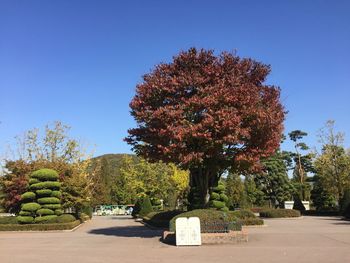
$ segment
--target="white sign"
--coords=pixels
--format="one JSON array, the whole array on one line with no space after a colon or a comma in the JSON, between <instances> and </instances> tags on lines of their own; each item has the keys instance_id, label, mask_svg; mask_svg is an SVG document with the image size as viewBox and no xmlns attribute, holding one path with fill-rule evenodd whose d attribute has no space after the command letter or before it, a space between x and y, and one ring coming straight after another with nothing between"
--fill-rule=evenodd
<instances>
[{"instance_id":1,"label":"white sign","mask_svg":"<svg viewBox=\"0 0 350 263\"><path fill-rule=\"evenodd\" d=\"M308 201L302 201L303 206L304 204L305 210L310 210L310 202Z\"/></svg>"},{"instance_id":2,"label":"white sign","mask_svg":"<svg viewBox=\"0 0 350 263\"><path fill-rule=\"evenodd\" d=\"M181 218L177 218L175 222L176 226L176 245L179 246L186 246L201 245L201 236L200 225L200 221L198 217L189 217L191 218L179 217Z\"/></svg>"},{"instance_id":3,"label":"white sign","mask_svg":"<svg viewBox=\"0 0 350 263\"><path fill-rule=\"evenodd\" d=\"M284 208L287 209L293 209L294 203L294 201L285 201L284 204Z\"/></svg>"}]
</instances>

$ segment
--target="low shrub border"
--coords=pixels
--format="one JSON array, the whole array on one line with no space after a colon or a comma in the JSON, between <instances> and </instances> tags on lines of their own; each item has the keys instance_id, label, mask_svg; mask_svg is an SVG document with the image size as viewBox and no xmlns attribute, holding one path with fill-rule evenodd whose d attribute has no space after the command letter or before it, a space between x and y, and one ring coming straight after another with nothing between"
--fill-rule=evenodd
<instances>
[{"instance_id":1,"label":"low shrub border","mask_svg":"<svg viewBox=\"0 0 350 263\"><path fill-rule=\"evenodd\" d=\"M301 215L300 211L291 209L268 209L270 210L266 210L260 211L260 217L267 218L285 218L296 217L300 217Z\"/></svg>"},{"instance_id":2,"label":"low shrub border","mask_svg":"<svg viewBox=\"0 0 350 263\"><path fill-rule=\"evenodd\" d=\"M14 224L0 224L0 231L44 231L65 230L70 230L76 227L81 224L81 220L75 220L75 221L67 223L63 223L45 224L30 224L26 225Z\"/></svg>"}]
</instances>

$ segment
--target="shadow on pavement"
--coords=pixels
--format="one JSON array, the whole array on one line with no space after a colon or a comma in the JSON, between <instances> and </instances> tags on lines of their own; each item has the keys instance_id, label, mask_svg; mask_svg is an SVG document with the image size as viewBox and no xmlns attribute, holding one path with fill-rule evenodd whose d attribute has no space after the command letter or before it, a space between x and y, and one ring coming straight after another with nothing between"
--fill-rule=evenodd
<instances>
[{"instance_id":1,"label":"shadow on pavement","mask_svg":"<svg viewBox=\"0 0 350 263\"><path fill-rule=\"evenodd\" d=\"M106 228L94 229L88 232L89 234L102 235L110 236L127 237L133 237L148 238L161 237L163 231L159 230L152 230L147 228L143 226L122 226L120 227L112 227Z\"/></svg>"}]
</instances>

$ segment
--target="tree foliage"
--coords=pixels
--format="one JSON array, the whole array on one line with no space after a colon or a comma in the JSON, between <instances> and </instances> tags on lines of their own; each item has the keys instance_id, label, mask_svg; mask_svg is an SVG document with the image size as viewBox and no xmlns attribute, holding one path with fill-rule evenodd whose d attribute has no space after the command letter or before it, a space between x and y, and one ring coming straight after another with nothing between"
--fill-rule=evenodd
<instances>
[{"instance_id":1,"label":"tree foliage","mask_svg":"<svg viewBox=\"0 0 350 263\"><path fill-rule=\"evenodd\" d=\"M198 50L192 48L174 57L171 63L164 63L157 65L153 71L143 77L143 82L136 87L136 94L130 104L131 112L139 127L130 130L126 141L133 146L135 152L148 160L155 161L173 162L183 168L191 170L191 186L200 188L202 206L208 202L209 188L216 185L222 173L230 167L235 166L244 169L249 164L255 164L263 157L267 157L273 153L279 145L283 127L284 110L279 100L280 92L279 88L264 83L271 67L250 59L243 59L231 53L223 52L219 56L215 56L212 50Z\"/></svg>"}]
</instances>

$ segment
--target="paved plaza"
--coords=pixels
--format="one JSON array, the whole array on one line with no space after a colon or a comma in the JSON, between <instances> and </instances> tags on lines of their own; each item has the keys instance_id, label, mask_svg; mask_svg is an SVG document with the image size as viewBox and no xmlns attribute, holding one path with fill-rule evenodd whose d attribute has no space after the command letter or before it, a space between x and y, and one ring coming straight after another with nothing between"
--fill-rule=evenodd
<instances>
[{"instance_id":1,"label":"paved plaza","mask_svg":"<svg viewBox=\"0 0 350 263\"><path fill-rule=\"evenodd\" d=\"M194 262L280 262L318 262L350 262L350 222L344 221L337 218L323 217L305 217L298 219L275 219L265 220L267 227L249 228L249 242L233 245L210 245L198 247L177 247L160 243L161 231L150 230L129 217L123 216L121 217L96 217L72 232L48 232L44 233L36 232L31 233L7 232L0 232L0 263L60 263L79 262L83 263L96 262L167 262Z\"/></svg>"}]
</instances>

